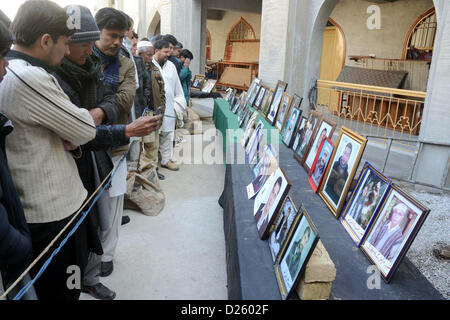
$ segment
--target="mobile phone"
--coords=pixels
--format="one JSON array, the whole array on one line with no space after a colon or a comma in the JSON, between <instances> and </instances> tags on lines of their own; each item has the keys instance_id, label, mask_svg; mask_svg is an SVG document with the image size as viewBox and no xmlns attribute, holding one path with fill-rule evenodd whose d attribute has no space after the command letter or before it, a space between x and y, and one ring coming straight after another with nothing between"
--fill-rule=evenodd
<instances>
[{"instance_id":1,"label":"mobile phone","mask_svg":"<svg viewBox=\"0 0 450 320\"><path fill-rule=\"evenodd\" d=\"M163 109L162 105L161 107L160 105L157 110L154 112L154 116L160 115L162 113Z\"/></svg>"}]
</instances>

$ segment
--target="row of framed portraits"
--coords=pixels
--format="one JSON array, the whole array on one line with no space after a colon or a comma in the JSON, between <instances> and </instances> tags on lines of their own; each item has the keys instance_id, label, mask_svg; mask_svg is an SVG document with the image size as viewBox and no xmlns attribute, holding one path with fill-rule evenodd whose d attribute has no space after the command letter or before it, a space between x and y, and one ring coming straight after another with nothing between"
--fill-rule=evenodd
<instances>
[{"instance_id":1,"label":"row of framed portraits","mask_svg":"<svg viewBox=\"0 0 450 320\"><path fill-rule=\"evenodd\" d=\"M313 191L319 195L337 219L338 218L355 243L378 268L384 280L389 283L426 218L429 213L428 209L393 183L369 163L365 163L353 191L349 192L367 142L365 138L345 127L341 127L336 144L331 141L336 127L336 123L312 110L308 117L303 117L300 108L301 98L294 96L288 105L279 109L278 115L272 118L275 125L280 115L286 119L278 125L284 143L294 150L294 156L308 173L307 179ZM253 166L254 179L247 188L248 198L255 198L254 215L260 239L268 239L273 257L281 294L285 298L290 295L291 284L295 284L308 260L299 265L298 274L288 273L286 255L294 246L292 240L296 231L292 211L304 217L313 232L315 238L320 238L303 205L300 211L296 210L291 198L287 195L291 186L284 170L278 167L276 151L269 145L262 146L263 121L256 122L258 112L247 107L255 105L264 115L264 109L271 110L270 93L264 98L266 91L259 98L260 89L256 95L258 80L254 88L250 87L248 92L238 97L235 92L230 92L228 99L234 112L239 114L238 118L240 126L245 128L241 143L246 149L249 161ZM302 254L305 258L313 252L306 251Z\"/></svg>"}]
</instances>

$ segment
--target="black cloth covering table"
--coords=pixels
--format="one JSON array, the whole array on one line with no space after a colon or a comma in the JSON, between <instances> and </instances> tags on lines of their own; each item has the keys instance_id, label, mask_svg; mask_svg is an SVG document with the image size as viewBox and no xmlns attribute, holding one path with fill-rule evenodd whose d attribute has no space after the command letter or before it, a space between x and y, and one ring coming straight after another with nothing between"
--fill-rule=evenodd
<instances>
[{"instance_id":1,"label":"black cloth covering table","mask_svg":"<svg viewBox=\"0 0 450 320\"><path fill-rule=\"evenodd\" d=\"M380 280L380 289L369 289L367 285L368 278L374 273L368 273L368 268L371 264L362 251L356 247L339 220L336 219L319 196L313 193L307 179L307 173L294 158L292 150L281 144L279 148L280 166L285 169L292 186L290 194L298 209L302 202L319 232L322 241L336 267L336 278L332 286L330 299L345 300L384 300L411 299L415 300L442 299L444 298L410 261L405 257L389 285ZM228 298L232 300L276 300L281 299L268 243L259 239L253 214L253 206L254 200L247 200L246 186L251 182L253 177L250 164L227 164L224 191L219 201L224 210L224 229L226 244L226 254L228 281ZM233 148L242 148L239 144Z\"/></svg>"}]
</instances>

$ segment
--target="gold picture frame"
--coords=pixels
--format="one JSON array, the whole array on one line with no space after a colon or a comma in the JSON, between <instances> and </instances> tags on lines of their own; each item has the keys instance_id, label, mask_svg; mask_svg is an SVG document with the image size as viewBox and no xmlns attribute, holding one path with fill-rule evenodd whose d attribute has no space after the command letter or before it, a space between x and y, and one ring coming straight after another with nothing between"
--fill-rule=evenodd
<instances>
[{"instance_id":1,"label":"gold picture frame","mask_svg":"<svg viewBox=\"0 0 450 320\"><path fill-rule=\"evenodd\" d=\"M343 126L340 131L338 139L334 149L325 174L324 179L319 191L319 195L323 200L335 217L338 218L345 203L349 189L359 165L363 153L368 139L366 139L355 132ZM357 146L359 146L357 150L352 150ZM337 169L339 165L340 169L338 173Z\"/></svg>"}]
</instances>

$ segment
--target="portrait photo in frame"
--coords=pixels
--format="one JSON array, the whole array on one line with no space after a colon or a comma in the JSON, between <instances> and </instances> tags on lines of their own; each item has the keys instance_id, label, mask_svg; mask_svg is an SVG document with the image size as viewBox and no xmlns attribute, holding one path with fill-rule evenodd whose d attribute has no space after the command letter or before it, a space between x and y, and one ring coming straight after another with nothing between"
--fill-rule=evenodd
<instances>
[{"instance_id":1,"label":"portrait photo in frame","mask_svg":"<svg viewBox=\"0 0 450 320\"><path fill-rule=\"evenodd\" d=\"M362 242L360 247L372 263L376 265L380 272L385 282L389 283L407 252L410 246L424 222L430 211L430 210L402 190L397 185L392 184L381 207L376 215L372 224Z\"/></svg>"},{"instance_id":2,"label":"portrait photo in frame","mask_svg":"<svg viewBox=\"0 0 450 320\"><path fill-rule=\"evenodd\" d=\"M359 247L362 240L368 231L375 216L382 204L384 199L390 188L391 184L391 180L385 176L371 165L370 163L366 162L362 170L357 183L347 203L342 212L340 219L341 222L357 246Z\"/></svg>"},{"instance_id":3,"label":"portrait photo in frame","mask_svg":"<svg viewBox=\"0 0 450 320\"><path fill-rule=\"evenodd\" d=\"M309 115L308 120L300 138L297 148L295 152L294 156L301 166L306 158L307 151L310 143L316 132L319 125L321 121L322 115L316 111L312 110Z\"/></svg>"},{"instance_id":4,"label":"portrait photo in frame","mask_svg":"<svg viewBox=\"0 0 450 320\"><path fill-rule=\"evenodd\" d=\"M273 98L274 89L270 88L267 94L267 97L264 98L262 113L262 114L267 120L267 114L269 109L270 103L270 102Z\"/></svg>"},{"instance_id":5,"label":"portrait photo in frame","mask_svg":"<svg viewBox=\"0 0 450 320\"><path fill-rule=\"evenodd\" d=\"M194 88L200 90L202 89L205 82L205 77L206 76L197 74L196 76L195 74L192 84L192 88Z\"/></svg>"},{"instance_id":6,"label":"portrait photo in frame","mask_svg":"<svg viewBox=\"0 0 450 320\"><path fill-rule=\"evenodd\" d=\"M275 265L275 272L281 295L283 300L287 300L295 290L301 277L305 270L308 262L319 240L319 234L305 209L303 207L297 215L291 228L290 229Z\"/></svg>"},{"instance_id":7,"label":"portrait photo in frame","mask_svg":"<svg viewBox=\"0 0 450 320\"><path fill-rule=\"evenodd\" d=\"M329 164L326 171L324 181L320 188L319 195L324 201L337 219L347 198L347 194L359 164L361 157L366 145L367 140L358 134L345 127L342 127Z\"/></svg>"},{"instance_id":8,"label":"portrait photo in frame","mask_svg":"<svg viewBox=\"0 0 450 320\"><path fill-rule=\"evenodd\" d=\"M304 157L303 166L308 173L312 166L317 154L319 150L319 147L323 141L327 138L332 138L336 127L336 122L326 118L322 117L322 118L314 135L310 142L310 145Z\"/></svg>"},{"instance_id":9,"label":"portrait photo in frame","mask_svg":"<svg viewBox=\"0 0 450 320\"><path fill-rule=\"evenodd\" d=\"M249 104L249 101L253 94L256 89L257 86L261 85L261 79L260 79L256 77L254 78L253 78L252 82L248 90L247 89L247 93L245 101L245 105Z\"/></svg>"},{"instance_id":10,"label":"portrait photo in frame","mask_svg":"<svg viewBox=\"0 0 450 320\"><path fill-rule=\"evenodd\" d=\"M263 99L266 95L266 91L267 93L269 89L263 85L262 85L257 96L253 105L254 108L258 110L261 110L262 102L263 104Z\"/></svg>"},{"instance_id":11,"label":"portrait photo in frame","mask_svg":"<svg viewBox=\"0 0 450 320\"><path fill-rule=\"evenodd\" d=\"M254 107L254 105L258 96L259 92L262 87L262 84L260 83L258 84L257 84L254 91L253 92L251 97L249 97L248 104L249 107Z\"/></svg>"},{"instance_id":12,"label":"portrait photo in frame","mask_svg":"<svg viewBox=\"0 0 450 320\"><path fill-rule=\"evenodd\" d=\"M292 145L292 148L294 151L297 150L299 144L308 120L305 116L302 116L297 131L296 129L295 137L294 141Z\"/></svg>"},{"instance_id":13,"label":"portrait photo in frame","mask_svg":"<svg viewBox=\"0 0 450 320\"><path fill-rule=\"evenodd\" d=\"M273 230L270 234L269 240L269 245L273 261L276 262L278 256L280 252L285 240L298 212L292 199L289 195L285 200L281 209Z\"/></svg>"},{"instance_id":14,"label":"portrait photo in frame","mask_svg":"<svg viewBox=\"0 0 450 320\"><path fill-rule=\"evenodd\" d=\"M265 145L262 149L261 154L262 154L258 162L252 170L255 178L253 180L247 187L247 194L249 199L253 198L261 189L269 177L278 169L278 165L277 154L271 145Z\"/></svg>"},{"instance_id":15,"label":"portrait photo in frame","mask_svg":"<svg viewBox=\"0 0 450 320\"><path fill-rule=\"evenodd\" d=\"M327 138L323 140L319 148L319 151L308 175L307 179L314 193L316 193L320 187L322 182L332 154L334 148L334 144L332 143L331 139Z\"/></svg>"},{"instance_id":16,"label":"portrait photo in frame","mask_svg":"<svg viewBox=\"0 0 450 320\"><path fill-rule=\"evenodd\" d=\"M275 127L281 132L282 129L284 125L287 115L289 115L290 114L292 98L289 94L285 92L282 97L280 105L279 110L275 123Z\"/></svg>"},{"instance_id":17,"label":"portrait photo in frame","mask_svg":"<svg viewBox=\"0 0 450 320\"><path fill-rule=\"evenodd\" d=\"M283 203L291 187L291 184L285 172L282 168L278 168L266 181L259 193L255 198L254 205L254 211L253 211L256 222L257 229L260 239L265 240L268 238L270 230L276 219Z\"/></svg>"},{"instance_id":18,"label":"portrait photo in frame","mask_svg":"<svg viewBox=\"0 0 450 320\"><path fill-rule=\"evenodd\" d=\"M204 84L201 90L203 92L207 93L211 93L214 88L215 88L217 80L215 79L208 79Z\"/></svg>"},{"instance_id":19,"label":"portrait photo in frame","mask_svg":"<svg viewBox=\"0 0 450 320\"><path fill-rule=\"evenodd\" d=\"M287 87L287 83L279 80L276 87L274 91L274 95L269 105L269 108L267 114L267 119L269 123L273 126L274 125L278 115L279 107L281 103L283 95Z\"/></svg>"},{"instance_id":20,"label":"portrait photo in frame","mask_svg":"<svg viewBox=\"0 0 450 320\"><path fill-rule=\"evenodd\" d=\"M235 98L234 105L232 107L232 111L235 115L236 114L241 104L241 99L244 99L240 97L239 98Z\"/></svg>"},{"instance_id":21,"label":"portrait photo in frame","mask_svg":"<svg viewBox=\"0 0 450 320\"><path fill-rule=\"evenodd\" d=\"M262 151L262 149L260 145L262 139L264 135L264 125L262 121L259 121L258 124L254 130L248 142L245 151L246 149L247 159L249 164L252 164L257 153L261 148Z\"/></svg>"},{"instance_id":22,"label":"portrait photo in frame","mask_svg":"<svg viewBox=\"0 0 450 320\"><path fill-rule=\"evenodd\" d=\"M281 130L281 135L283 143L289 148L293 142L295 132L296 132L300 123L301 119L302 111L298 108L294 106L293 105L287 117L282 132Z\"/></svg>"},{"instance_id":23,"label":"portrait photo in frame","mask_svg":"<svg viewBox=\"0 0 450 320\"><path fill-rule=\"evenodd\" d=\"M246 125L243 136L241 142L242 147L245 148L251 135L252 135L255 125L255 123L259 113L256 110L251 116L249 120Z\"/></svg>"}]
</instances>

